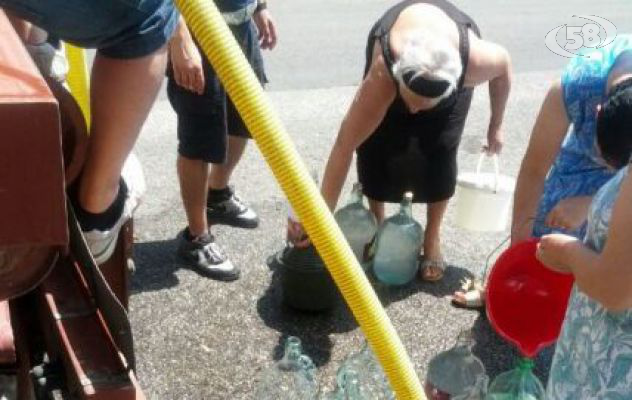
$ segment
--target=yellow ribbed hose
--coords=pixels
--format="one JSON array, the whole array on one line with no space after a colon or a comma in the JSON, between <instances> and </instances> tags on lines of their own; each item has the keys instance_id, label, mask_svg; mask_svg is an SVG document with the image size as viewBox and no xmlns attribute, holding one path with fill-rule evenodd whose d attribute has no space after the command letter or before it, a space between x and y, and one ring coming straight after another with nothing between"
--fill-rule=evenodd
<instances>
[{"instance_id":1,"label":"yellow ribbed hose","mask_svg":"<svg viewBox=\"0 0 632 400\"><path fill-rule=\"evenodd\" d=\"M71 92L76 101L77 101L86 121L86 125L89 129L91 120L90 104L89 85L87 65L85 61L84 50L66 43L64 44L67 59L69 64L69 71L66 81Z\"/></svg>"},{"instance_id":2,"label":"yellow ribbed hose","mask_svg":"<svg viewBox=\"0 0 632 400\"><path fill-rule=\"evenodd\" d=\"M362 270L295 149L279 118L272 108L252 70L214 3L207 0L175 0L177 5L233 101L298 216L365 334L370 345L384 369L398 399L425 399L419 380L396 332Z\"/></svg>"}]
</instances>

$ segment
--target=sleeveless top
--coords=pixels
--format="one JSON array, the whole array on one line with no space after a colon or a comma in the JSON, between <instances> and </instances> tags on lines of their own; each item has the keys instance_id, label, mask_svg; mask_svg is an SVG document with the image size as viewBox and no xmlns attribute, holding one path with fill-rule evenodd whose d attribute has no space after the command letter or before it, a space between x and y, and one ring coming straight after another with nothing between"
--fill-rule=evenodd
<instances>
[{"instance_id":1,"label":"sleeveless top","mask_svg":"<svg viewBox=\"0 0 632 400\"><path fill-rule=\"evenodd\" d=\"M396 85L397 91L397 98L392 105L404 112L410 113L401 98L398 85L393 74L392 68L395 61L390 45L390 32L397 19L403 10L414 4L426 4L435 6L441 10L456 23L459 34L459 50L462 66L462 71L457 88L449 97L442 99L438 105L429 110L422 111L418 113L426 114L452 107L456 102L458 92L462 89L469 59L469 41L468 30L471 29L480 38L480 31L473 19L446 0L405 0L391 7L376 23L370 31L366 52L366 62L364 76L368 73L371 64L375 41L379 41L386 66Z\"/></svg>"}]
</instances>

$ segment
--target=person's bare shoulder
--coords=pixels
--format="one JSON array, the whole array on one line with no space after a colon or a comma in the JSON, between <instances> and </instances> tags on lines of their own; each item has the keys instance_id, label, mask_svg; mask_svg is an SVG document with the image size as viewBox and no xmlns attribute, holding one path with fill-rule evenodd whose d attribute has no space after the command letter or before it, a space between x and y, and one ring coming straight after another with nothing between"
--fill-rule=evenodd
<instances>
[{"instance_id":1,"label":"person's bare shoulder","mask_svg":"<svg viewBox=\"0 0 632 400\"><path fill-rule=\"evenodd\" d=\"M469 36L468 36L470 47L467 69L465 75L465 86L472 87L482 84L510 70L511 68L511 59L509 54L504 47L496 43L478 38L473 31L469 30Z\"/></svg>"}]
</instances>

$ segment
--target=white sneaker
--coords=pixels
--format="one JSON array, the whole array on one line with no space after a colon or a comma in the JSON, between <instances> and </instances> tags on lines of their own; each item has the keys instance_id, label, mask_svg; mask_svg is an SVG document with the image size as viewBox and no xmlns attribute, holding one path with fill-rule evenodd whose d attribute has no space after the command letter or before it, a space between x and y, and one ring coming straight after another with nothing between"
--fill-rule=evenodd
<instances>
[{"instance_id":1,"label":"white sneaker","mask_svg":"<svg viewBox=\"0 0 632 400\"><path fill-rule=\"evenodd\" d=\"M146 189L146 186L141 164L138 159L134 154L130 154L123 167L122 176L128 190L122 214L113 227L106 231L94 230L83 232L89 248L95 260L98 265L102 264L108 260L113 254L121 227L129 220L133 217L133 214L140 204L140 200Z\"/></svg>"}]
</instances>

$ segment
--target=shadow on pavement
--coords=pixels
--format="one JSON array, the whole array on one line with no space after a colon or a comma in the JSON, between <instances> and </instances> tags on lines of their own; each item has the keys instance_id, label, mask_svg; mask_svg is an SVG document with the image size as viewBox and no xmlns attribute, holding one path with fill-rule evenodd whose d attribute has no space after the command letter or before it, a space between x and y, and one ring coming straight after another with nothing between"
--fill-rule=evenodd
<instances>
[{"instance_id":1,"label":"shadow on pavement","mask_svg":"<svg viewBox=\"0 0 632 400\"><path fill-rule=\"evenodd\" d=\"M423 292L438 298L443 298L447 296L451 296L455 291L461 288L461 281L466 278L473 278L472 273L467 269L455 266L448 266L445 271L444 276L439 282L426 282L417 277L410 283L406 285L397 287L388 286L378 282L373 278L373 285L383 305L387 306L389 304L403 300L419 292Z\"/></svg>"},{"instance_id":2,"label":"shadow on pavement","mask_svg":"<svg viewBox=\"0 0 632 400\"><path fill-rule=\"evenodd\" d=\"M179 284L179 280L175 273L182 266L175 264L175 254L178 242L174 239L170 240L136 243L134 246L134 257L136 269L131 280L131 293L134 294L143 292L156 291L177 286Z\"/></svg>"},{"instance_id":3,"label":"shadow on pavement","mask_svg":"<svg viewBox=\"0 0 632 400\"><path fill-rule=\"evenodd\" d=\"M193 268L178 262L176 257L177 245L177 239L168 240L136 243L134 246L134 259L136 268L131 280L131 293L134 294L171 288L177 286L180 282L175 273L180 269L186 269L194 272L204 279L210 279Z\"/></svg>"},{"instance_id":4,"label":"shadow on pavement","mask_svg":"<svg viewBox=\"0 0 632 400\"><path fill-rule=\"evenodd\" d=\"M257 302L257 311L262 320L266 325L282 334L273 352L273 359L278 360L282 359L285 342L288 336L295 336L301 339L305 353L311 357L317 367L327 364L330 359L333 345L329 334L348 332L358 327L357 323L345 303L341 300L336 307L326 312L304 312L292 309L283 303L281 290L280 271L269 264L272 271L271 283L263 295Z\"/></svg>"}]
</instances>

